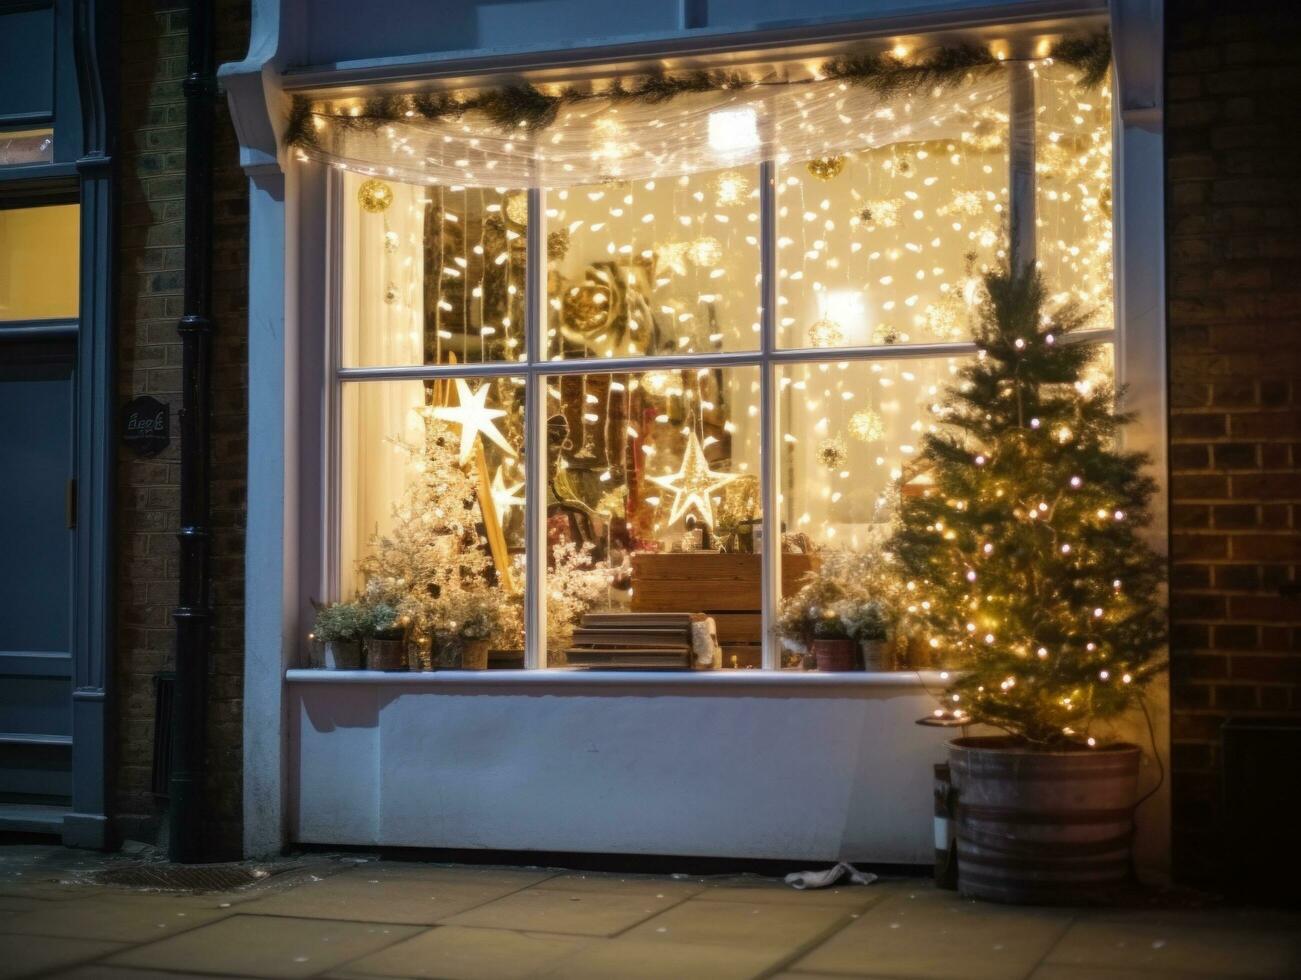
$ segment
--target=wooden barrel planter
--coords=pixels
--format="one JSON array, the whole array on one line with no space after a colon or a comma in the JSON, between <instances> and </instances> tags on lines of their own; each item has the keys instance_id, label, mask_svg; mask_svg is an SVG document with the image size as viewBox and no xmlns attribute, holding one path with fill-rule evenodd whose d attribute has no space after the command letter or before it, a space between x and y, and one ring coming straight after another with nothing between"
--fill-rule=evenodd
<instances>
[{"instance_id":1,"label":"wooden barrel planter","mask_svg":"<svg viewBox=\"0 0 1301 980\"><path fill-rule=\"evenodd\" d=\"M950 772L957 799L957 846L959 891L965 896L1015 904L1096 904L1108 902L1129 879L1135 802L1140 749L1126 743L1089 750L1048 751L1031 748L1004 737L959 738L950 743Z\"/></svg>"},{"instance_id":2,"label":"wooden barrel planter","mask_svg":"<svg viewBox=\"0 0 1301 980\"><path fill-rule=\"evenodd\" d=\"M855 670L858 650L853 640L842 638L822 638L812 640L810 647L819 672L842 672Z\"/></svg>"}]
</instances>

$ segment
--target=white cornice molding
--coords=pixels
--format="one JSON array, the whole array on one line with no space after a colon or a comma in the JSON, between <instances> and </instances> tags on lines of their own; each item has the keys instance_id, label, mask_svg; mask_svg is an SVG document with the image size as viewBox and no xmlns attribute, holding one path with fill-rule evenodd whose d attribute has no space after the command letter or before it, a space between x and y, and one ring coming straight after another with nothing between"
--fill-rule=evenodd
<instances>
[{"instance_id":1,"label":"white cornice molding","mask_svg":"<svg viewBox=\"0 0 1301 980\"><path fill-rule=\"evenodd\" d=\"M306 13L304 0L253 0L249 49L243 61L222 64L217 75L225 88L234 126L239 140L241 165L249 176L283 172L284 163L282 135L288 111L289 97L284 93L281 77L292 56L282 41L282 34L296 35L294 31L283 32L281 27Z\"/></svg>"},{"instance_id":2,"label":"white cornice molding","mask_svg":"<svg viewBox=\"0 0 1301 980\"><path fill-rule=\"evenodd\" d=\"M1158 133L1163 126L1163 0L1112 0L1111 14L1113 57L1117 78L1117 103L1123 123Z\"/></svg>"}]
</instances>

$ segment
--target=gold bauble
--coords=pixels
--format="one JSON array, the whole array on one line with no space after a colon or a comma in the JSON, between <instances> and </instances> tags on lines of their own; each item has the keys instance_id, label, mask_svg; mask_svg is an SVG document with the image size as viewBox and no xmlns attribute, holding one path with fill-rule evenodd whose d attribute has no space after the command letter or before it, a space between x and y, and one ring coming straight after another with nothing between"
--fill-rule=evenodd
<instances>
[{"instance_id":1,"label":"gold bauble","mask_svg":"<svg viewBox=\"0 0 1301 980\"><path fill-rule=\"evenodd\" d=\"M824 317L816 321L808 330L808 338L811 347L818 348L837 347L843 345L845 340L843 332L839 324L832 320Z\"/></svg>"},{"instance_id":2,"label":"gold bauble","mask_svg":"<svg viewBox=\"0 0 1301 980\"><path fill-rule=\"evenodd\" d=\"M381 180L372 178L365 181L359 188L357 194L358 202L361 208L369 213L377 214L385 212L392 206L394 199L394 193L390 185Z\"/></svg>"},{"instance_id":3,"label":"gold bauble","mask_svg":"<svg viewBox=\"0 0 1301 980\"><path fill-rule=\"evenodd\" d=\"M507 220L517 226L526 226L528 219L528 198L526 192L521 191L506 194L503 210Z\"/></svg>"},{"instance_id":4,"label":"gold bauble","mask_svg":"<svg viewBox=\"0 0 1301 980\"><path fill-rule=\"evenodd\" d=\"M844 170L846 162L844 155L828 155L815 158L807 162L806 167L809 174L820 180L829 181L840 175Z\"/></svg>"},{"instance_id":5,"label":"gold bauble","mask_svg":"<svg viewBox=\"0 0 1301 980\"><path fill-rule=\"evenodd\" d=\"M872 443L880 440L884 434L884 424L880 415L872 409L860 409L851 416L848 425L849 432L857 439L865 443Z\"/></svg>"},{"instance_id":6,"label":"gold bauble","mask_svg":"<svg viewBox=\"0 0 1301 980\"><path fill-rule=\"evenodd\" d=\"M721 243L715 238L711 236L703 236L694 240L689 247L688 253L693 263L702 268L712 268L718 265L723 255L723 248Z\"/></svg>"},{"instance_id":7,"label":"gold bauble","mask_svg":"<svg viewBox=\"0 0 1301 980\"><path fill-rule=\"evenodd\" d=\"M715 195L716 204L720 207L734 206L743 202L746 198L750 190L750 181L742 172L730 170L717 174L712 183L712 188Z\"/></svg>"},{"instance_id":8,"label":"gold bauble","mask_svg":"<svg viewBox=\"0 0 1301 980\"><path fill-rule=\"evenodd\" d=\"M568 329L584 334L603 329L609 325L612 312L611 293L608 287L598 284L585 283L570 287L563 295L561 316L563 325Z\"/></svg>"},{"instance_id":9,"label":"gold bauble","mask_svg":"<svg viewBox=\"0 0 1301 980\"><path fill-rule=\"evenodd\" d=\"M820 463L828 469L837 470L843 467L848 457L848 451L843 440L838 436L832 436L821 441L817 447L817 456Z\"/></svg>"}]
</instances>

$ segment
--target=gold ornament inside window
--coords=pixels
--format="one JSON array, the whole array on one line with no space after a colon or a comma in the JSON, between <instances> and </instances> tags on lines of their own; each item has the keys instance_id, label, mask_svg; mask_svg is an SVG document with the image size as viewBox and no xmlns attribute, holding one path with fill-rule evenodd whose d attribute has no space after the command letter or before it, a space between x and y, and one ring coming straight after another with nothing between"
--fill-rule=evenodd
<instances>
[{"instance_id":1,"label":"gold ornament inside window","mask_svg":"<svg viewBox=\"0 0 1301 980\"><path fill-rule=\"evenodd\" d=\"M810 326L808 333L809 345L816 348L838 347L844 345L844 334L839 324L826 317L820 319Z\"/></svg>"},{"instance_id":2,"label":"gold ornament inside window","mask_svg":"<svg viewBox=\"0 0 1301 980\"><path fill-rule=\"evenodd\" d=\"M723 248L718 239L711 236L702 236L692 242L688 253L693 263L702 268L713 268L721 262L723 255Z\"/></svg>"},{"instance_id":3,"label":"gold ornament inside window","mask_svg":"<svg viewBox=\"0 0 1301 980\"><path fill-rule=\"evenodd\" d=\"M817 157L807 162L806 168L810 175L820 180L829 181L839 176L845 170L846 158L842 155L828 155Z\"/></svg>"},{"instance_id":4,"label":"gold ornament inside window","mask_svg":"<svg viewBox=\"0 0 1301 980\"><path fill-rule=\"evenodd\" d=\"M391 206L394 200L394 193L390 185L380 179L369 179L362 184L358 190L358 202L360 207L368 213L377 214L387 211Z\"/></svg>"},{"instance_id":5,"label":"gold ornament inside window","mask_svg":"<svg viewBox=\"0 0 1301 980\"><path fill-rule=\"evenodd\" d=\"M878 413L871 409L860 409L853 414L849 420L848 427L850 434L864 443L872 443L880 440L884 434L884 422Z\"/></svg>"}]
</instances>

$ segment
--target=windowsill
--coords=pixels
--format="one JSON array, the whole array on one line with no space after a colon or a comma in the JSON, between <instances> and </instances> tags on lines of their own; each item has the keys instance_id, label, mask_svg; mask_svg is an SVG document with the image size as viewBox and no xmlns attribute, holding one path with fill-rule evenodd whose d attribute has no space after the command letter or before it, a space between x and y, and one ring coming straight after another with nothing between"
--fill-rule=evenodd
<instances>
[{"instance_id":1,"label":"windowsill","mask_svg":"<svg viewBox=\"0 0 1301 980\"><path fill-rule=\"evenodd\" d=\"M946 683L937 671L856 672L828 673L797 671L731 670L695 671L584 671L564 669L409 672L354 670L288 669L285 676L289 683L387 685L410 687L533 687L537 686L608 687L682 687L686 688L775 687L810 688L846 687L859 688L885 687L942 689Z\"/></svg>"}]
</instances>

